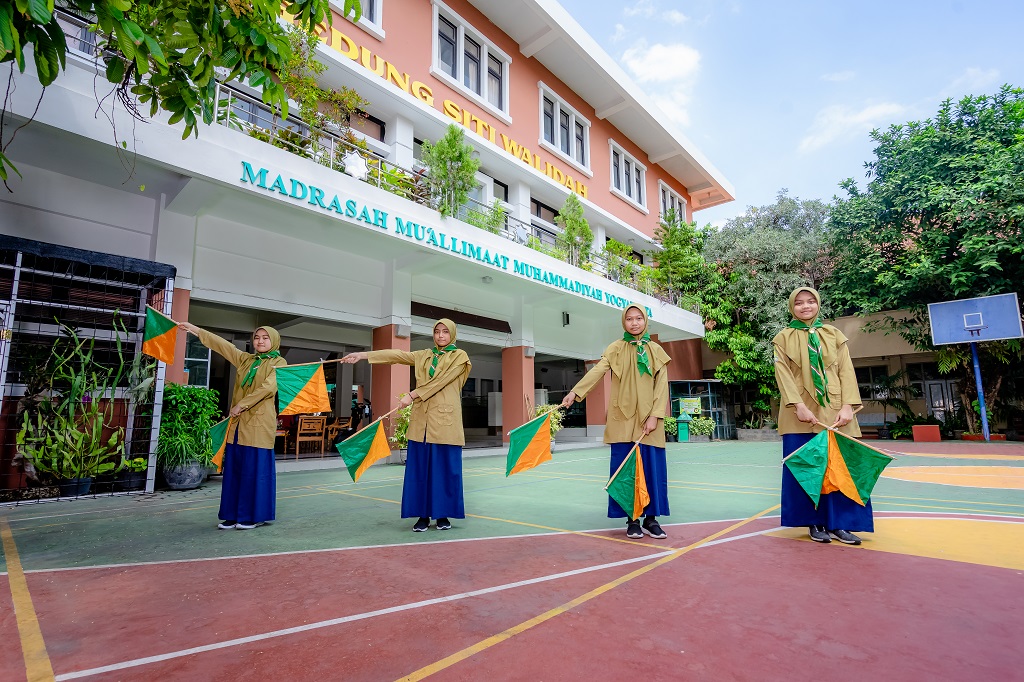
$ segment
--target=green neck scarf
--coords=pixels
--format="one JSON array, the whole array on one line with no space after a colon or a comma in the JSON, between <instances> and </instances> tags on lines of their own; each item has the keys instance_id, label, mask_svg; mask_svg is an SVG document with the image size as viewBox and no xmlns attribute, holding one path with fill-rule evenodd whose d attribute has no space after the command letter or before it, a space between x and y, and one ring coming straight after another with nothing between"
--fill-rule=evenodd
<instances>
[{"instance_id":1,"label":"green neck scarf","mask_svg":"<svg viewBox=\"0 0 1024 682\"><path fill-rule=\"evenodd\" d=\"M651 342L650 334L645 333L638 339L628 332L624 332L623 340L637 346L637 366L641 377L645 374L653 376L652 372L649 365L649 356L647 351L646 344Z\"/></svg>"},{"instance_id":2,"label":"green neck scarf","mask_svg":"<svg viewBox=\"0 0 1024 682\"><path fill-rule=\"evenodd\" d=\"M433 356L428 373L430 378L433 378L440 358L444 353L457 350L457 346L453 343L442 349L438 349L436 346L431 348Z\"/></svg>"},{"instance_id":3,"label":"green neck scarf","mask_svg":"<svg viewBox=\"0 0 1024 682\"><path fill-rule=\"evenodd\" d=\"M815 398L819 405L824 407L830 402L827 390L827 381L820 340L816 331L824 326L819 317L816 317L814 321L809 325L797 319L791 321L788 327L800 330L806 330L808 334L808 355L810 363L811 373L815 391Z\"/></svg>"},{"instance_id":4,"label":"green neck scarf","mask_svg":"<svg viewBox=\"0 0 1024 682\"><path fill-rule=\"evenodd\" d=\"M255 359L248 371L241 384L243 388L252 385L255 379L257 371L263 360L280 357L279 351L275 350L265 353L260 353L255 355Z\"/></svg>"}]
</instances>

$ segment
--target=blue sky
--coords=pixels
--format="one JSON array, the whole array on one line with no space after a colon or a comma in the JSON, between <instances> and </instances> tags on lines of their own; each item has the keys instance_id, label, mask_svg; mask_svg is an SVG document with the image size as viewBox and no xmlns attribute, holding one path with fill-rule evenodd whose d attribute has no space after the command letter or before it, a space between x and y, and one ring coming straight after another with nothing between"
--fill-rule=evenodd
<instances>
[{"instance_id":1,"label":"blue sky","mask_svg":"<svg viewBox=\"0 0 1024 682\"><path fill-rule=\"evenodd\" d=\"M736 188L735 202L695 213L696 222L720 224L751 206L771 204L779 190L788 187L790 196L828 201L841 191L837 183L850 176L864 186L864 163L873 158L870 129L932 117L943 99L996 92L1003 83L1024 87L1024 2L939 0L926 1L736 0L558 0L663 109L670 123L695 143Z\"/></svg>"}]
</instances>

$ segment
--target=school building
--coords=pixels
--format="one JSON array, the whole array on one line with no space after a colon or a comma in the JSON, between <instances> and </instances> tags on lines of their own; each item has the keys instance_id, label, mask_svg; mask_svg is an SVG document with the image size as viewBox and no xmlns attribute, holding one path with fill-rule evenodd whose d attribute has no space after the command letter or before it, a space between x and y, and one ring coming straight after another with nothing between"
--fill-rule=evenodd
<instances>
[{"instance_id":1,"label":"school building","mask_svg":"<svg viewBox=\"0 0 1024 682\"><path fill-rule=\"evenodd\" d=\"M327 66L321 85L352 88L369 102L356 128L370 152L346 151L343 139L298 121L281 122L244 85L221 86L216 121L188 140L162 116L137 122L111 102L85 19L59 14L69 38L68 69L47 89L31 124L21 130L7 152L21 172L0 200L0 234L168 266L174 273L162 302L175 319L186 319L245 346L256 325L272 325L282 333L282 350L289 363L335 358L357 350L428 348L435 319L448 316L458 324L458 345L468 351L474 366L463 395L469 440L498 444L502 428L521 424L534 404L556 403L621 331L620 312L627 301L646 306L654 334L670 353L673 380L702 378L700 315L638 290L644 287L597 260L585 270L531 247L554 245L559 229L554 217L572 193L581 200L599 251L609 238L630 246L637 260L649 259L660 214L672 208L692 220L698 210L733 200L733 187L690 141L669 125L643 92L561 6L548 0L370 0L357 23L335 14L332 27L323 27L317 58ZM473 225L472 211L446 218L388 180L421 176L421 144L439 139L451 124L462 126L481 163L471 206L479 217L497 200L508 214L494 232ZM336 414L349 415L349 386L379 414L389 411L410 382L407 366L328 365L328 382L335 386ZM232 369L196 342L182 338L167 380L213 386L228 395ZM596 439L603 431L606 395L600 388L569 420L563 437ZM25 75L17 74L11 113L22 121L32 115L41 91L31 65ZM342 168L312 157L304 141L314 139L344 161ZM6 288L15 345L19 332L16 295Z\"/></svg>"}]
</instances>

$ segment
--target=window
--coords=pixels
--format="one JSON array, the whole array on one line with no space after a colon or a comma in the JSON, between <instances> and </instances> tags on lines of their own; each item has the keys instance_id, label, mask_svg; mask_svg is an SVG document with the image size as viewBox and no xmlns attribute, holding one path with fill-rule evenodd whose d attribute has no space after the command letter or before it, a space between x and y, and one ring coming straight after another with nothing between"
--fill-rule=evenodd
<instances>
[{"instance_id":1,"label":"window","mask_svg":"<svg viewBox=\"0 0 1024 682\"><path fill-rule=\"evenodd\" d=\"M506 203L509 201L509 189L508 185L497 180L493 180L493 192L494 198Z\"/></svg>"},{"instance_id":2,"label":"window","mask_svg":"<svg viewBox=\"0 0 1024 682\"><path fill-rule=\"evenodd\" d=\"M611 188L612 192L625 199L646 213L645 181L646 167L614 143L609 140L611 161Z\"/></svg>"},{"instance_id":3,"label":"window","mask_svg":"<svg viewBox=\"0 0 1024 682\"><path fill-rule=\"evenodd\" d=\"M671 189L664 183L659 181L660 193L660 208L661 216L667 215L669 211L674 211L677 218L682 220L685 219L685 211L686 201L678 194Z\"/></svg>"},{"instance_id":4,"label":"window","mask_svg":"<svg viewBox=\"0 0 1024 682\"><path fill-rule=\"evenodd\" d=\"M556 153L592 177L589 166L589 138L590 122L541 83L541 123L542 137L539 144Z\"/></svg>"},{"instance_id":5,"label":"window","mask_svg":"<svg viewBox=\"0 0 1024 682\"><path fill-rule=\"evenodd\" d=\"M535 199L531 199L531 211L532 215L552 225L555 225L555 217L558 211L555 209Z\"/></svg>"},{"instance_id":6,"label":"window","mask_svg":"<svg viewBox=\"0 0 1024 682\"><path fill-rule=\"evenodd\" d=\"M365 135L369 138L383 142L385 141L386 125L384 121L364 112L358 112L350 118L350 126L355 130Z\"/></svg>"},{"instance_id":7,"label":"window","mask_svg":"<svg viewBox=\"0 0 1024 682\"><path fill-rule=\"evenodd\" d=\"M531 212L534 217L532 224L532 230L533 236L543 244L549 246L555 246L557 233L554 227L557 210L535 199L531 199Z\"/></svg>"},{"instance_id":8,"label":"window","mask_svg":"<svg viewBox=\"0 0 1024 682\"><path fill-rule=\"evenodd\" d=\"M490 42L486 38L439 0L434 0L434 24L436 28L436 40L431 73L474 99L507 123L511 122L508 112L508 76L511 58Z\"/></svg>"},{"instance_id":9,"label":"window","mask_svg":"<svg viewBox=\"0 0 1024 682\"><path fill-rule=\"evenodd\" d=\"M210 350L205 347L196 336L189 334L187 338L186 350L184 363L185 369L188 373L188 385L209 386Z\"/></svg>"},{"instance_id":10,"label":"window","mask_svg":"<svg viewBox=\"0 0 1024 682\"><path fill-rule=\"evenodd\" d=\"M863 400L876 399L884 397L877 391L874 388L875 383L879 377L888 374L888 366L872 366L855 368L855 372L857 379L859 392Z\"/></svg>"}]
</instances>

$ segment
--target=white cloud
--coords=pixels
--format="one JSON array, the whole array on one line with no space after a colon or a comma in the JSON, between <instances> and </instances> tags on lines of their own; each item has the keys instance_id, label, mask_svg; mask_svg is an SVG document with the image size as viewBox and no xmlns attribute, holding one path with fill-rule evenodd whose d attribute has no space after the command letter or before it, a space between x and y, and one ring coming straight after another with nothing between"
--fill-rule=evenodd
<instances>
[{"instance_id":1,"label":"white cloud","mask_svg":"<svg viewBox=\"0 0 1024 682\"><path fill-rule=\"evenodd\" d=\"M678 10L673 9L665 12L661 17L670 24L679 25L689 20L688 17Z\"/></svg>"},{"instance_id":2,"label":"white cloud","mask_svg":"<svg viewBox=\"0 0 1024 682\"><path fill-rule=\"evenodd\" d=\"M851 80L856 76L856 72L852 70L846 70L842 71L824 74L820 78L825 81L834 82L839 82Z\"/></svg>"},{"instance_id":3,"label":"white cloud","mask_svg":"<svg viewBox=\"0 0 1024 682\"><path fill-rule=\"evenodd\" d=\"M827 107L818 112L809 130L799 143L798 151L802 153L814 152L837 140L860 136L877 127L887 125L893 119L906 111L906 107L896 103L881 103L867 106L858 110L853 110L848 107L837 105Z\"/></svg>"},{"instance_id":4,"label":"white cloud","mask_svg":"<svg viewBox=\"0 0 1024 682\"><path fill-rule=\"evenodd\" d=\"M631 17L635 16L652 17L654 16L656 10L653 0L639 0L631 5L627 5L623 10L624 16Z\"/></svg>"},{"instance_id":5,"label":"white cloud","mask_svg":"<svg viewBox=\"0 0 1024 682\"><path fill-rule=\"evenodd\" d=\"M699 71L700 61L700 53L692 47L679 43L666 45L659 43L648 46L645 40L641 40L625 51L622 56L622 61L639 83L652 82L666 82L690 79Z\"/></svg>"},{"instance_id":6,"label":"white cloud","mask_svg":"<svg viewBox=\"0 0 1024 682\"><path fill-rule=\"evenodd\" d=\"M976 96L986 94L997 85L1000 75L997 69L984 70L977 68L968 68L944 88L940 94L942 99L951 98L957 99L964 96L971 95Z\"/></svg>"},{"instance_id":7,"label":"white cloud","mask_svg":"<svg viewBox=\"0 0 1024 682\"><path fill-rule=\"evenodd\" d=\"M610 38L611 42L615 43L619 42L624 39L627 33L627 29L621 24L617 23L613 34Z\"/></svg>"}]
</instances>

